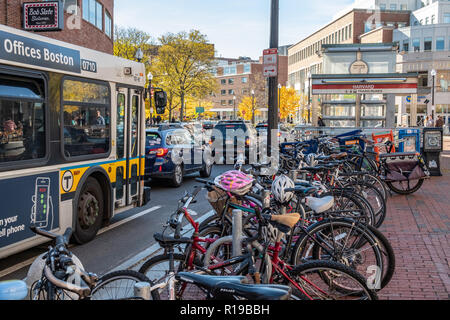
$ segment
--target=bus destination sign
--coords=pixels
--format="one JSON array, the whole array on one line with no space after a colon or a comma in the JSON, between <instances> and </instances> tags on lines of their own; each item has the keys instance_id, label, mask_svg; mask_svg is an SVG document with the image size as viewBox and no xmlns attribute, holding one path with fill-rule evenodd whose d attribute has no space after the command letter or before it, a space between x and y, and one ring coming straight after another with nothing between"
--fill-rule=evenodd
<instances>
[{"instance_id":1,"label":"bus destination sign","mask_svg":"<svg viewBox=\"0 0 450 320\"><path fill-rule=\"evenodd\" d=\"M23 4L23 22L25 30L40 31L53 31L62 30L64 26L64 20L63 7L59 1L47 1L43 2L31 2Z\"/></svg>"}]
</instances>

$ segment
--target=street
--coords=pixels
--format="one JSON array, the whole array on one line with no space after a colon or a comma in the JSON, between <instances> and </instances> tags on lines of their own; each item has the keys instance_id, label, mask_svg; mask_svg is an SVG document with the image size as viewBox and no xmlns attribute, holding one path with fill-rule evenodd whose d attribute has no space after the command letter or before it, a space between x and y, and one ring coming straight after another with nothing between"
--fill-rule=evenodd
<instances>
[{"instance_id":1,"label":"street","mask_svg":"<svg viewBox=\"0 0 450 320\"><path fill-rule=\"evenodd\" d=\"M152 234L162 231L164 224L177 207L177 203L187 189L190 193L195 185L200 185L194 180L199 174L191 174L185 178L183 185L179 188L171 188L162 181L152 181L148 185L152 187L151 201L146 207L136 208L115 216L108 227L102 229L93 241L84 245L70 247L70 249L82 262L86 270L101 275L119 266L131 258L151 247L155 244ZM29 267L35 257L46 251L46 244L34 248L7 258L0 261L0 280L25 279ZM197 197L198 203L193 204L189 207L198 213L196 220L212 210L209 204L205 199L206 191L202 190ZM230 166L214 166L211 177L213 177L233 167Z\"/></svg>"}]
</instances>

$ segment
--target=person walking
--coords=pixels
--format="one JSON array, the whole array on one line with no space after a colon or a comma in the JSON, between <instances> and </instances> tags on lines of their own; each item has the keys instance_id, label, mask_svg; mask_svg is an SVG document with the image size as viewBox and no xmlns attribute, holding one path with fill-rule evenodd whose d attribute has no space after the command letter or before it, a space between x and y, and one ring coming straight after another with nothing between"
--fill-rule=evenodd
<instances>
[{"instance_id":1,"label":"person walking","mask_svg":"<svg viewBox=\"0 0 450 320\"><path fill-rule=\"evenodd\" d=\"M426 125L426 127L434 127L434 123L433 119L431 115L428 115Z\"/></svg>"},{"instance_id":2,"label":"person walking","mask_svg":"<svg viewBox=\"0 0 450 320\"><path fill-rule=\"evenodd\" d=\"M438 118L436 122L436 126L435 124L436 127L441 127L441 129L444 125L444 121L442 116L438 116Z\"/></svg>"}]
</instances>

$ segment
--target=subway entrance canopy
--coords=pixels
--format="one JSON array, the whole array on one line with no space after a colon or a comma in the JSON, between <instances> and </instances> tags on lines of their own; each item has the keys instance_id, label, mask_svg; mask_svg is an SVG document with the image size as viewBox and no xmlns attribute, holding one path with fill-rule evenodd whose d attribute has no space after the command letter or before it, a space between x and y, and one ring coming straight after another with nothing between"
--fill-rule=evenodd
<instances>
[{"instance_id":1,"label":"subway entrance canopy","mask_svg":"<svg viewBox=\"0 0 450 320\"><path fill-rule=\"evenodd\" d=\"M363 75L359 74L335 75L326 75L320 74L316 75L312 75L312 94L315 95L338 94L389 94L404 95L417 94L418 82L417 73L411 73L401 74L397 73L393 73L389 74L367 74Z\"/></svg>"},{"instance_id":2,"label":"subway entrance canopy","mask_svg":"<svg viewBox=\"0 0 450 320\"><path fill-rule=\"evenodd\" d=\"M395 97L401 95L417 97L418 85L418 73L396 73L398 48L396 43L362 43L358 44L323 44L317 54L323 58L323 64L321 72L310 76L310 91L312 95L312 119L313 125L317 125L317 120L320 112L326 125L330 127L378 127L393 128L395 124Z\"/></svg>"}]
</instances>

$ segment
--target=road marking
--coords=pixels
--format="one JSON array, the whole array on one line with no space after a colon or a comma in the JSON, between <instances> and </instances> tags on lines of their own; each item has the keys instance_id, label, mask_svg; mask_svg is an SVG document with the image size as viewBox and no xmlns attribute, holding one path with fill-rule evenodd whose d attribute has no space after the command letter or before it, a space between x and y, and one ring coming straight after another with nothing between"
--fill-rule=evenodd
<instances>
[{"instance_id":1,"label":"road marking","mask_svg":"<svg viewBox=\"0 0 450 320\"><path fill-rule=\"evenodd\" d=\"M163 206L156 206L151 208L150 208L139 213L119 221L104 228L99 231L97 235L100 235L117 227L131 221L157 210ZM0 278L1 278L17 271L27 266L32 264L40 255L31 258L26 260L6 269L0 272ZM74 246L70 245L69 248ZM22 280L25 281L26 278Z\"/></svg>"},{"instance_id":2,"label":"road marking","mask_svg":"<svg viewBox=\"0 0 450 320\"><path fill-rule=\"evenodd\" d=\"M143 211L137 214L124 219L119 221L104 228L99 231L98 234L99 235L105 232L115 228L121 225L138 218L143 216L147 214L157 210L161 208L163 206L156 206L149 209Z\"/></svg>"},{"instance_id":3,"label":"road marking","mask_svg":"<svg viewBox=\"0 0 450 320\"><path fill-rule=\"evenodd\" d=\"M137 266L142 260L146 259L154 254L161 249L158 243L153 244L153 245L122 263L118 266L107 272L110 272L129 269ZM209 217L215 214L215 210L210 210L202 215L196 222L200 224L204 221ZM188 228L181 234L184 236L194 231L192 225L188 225ZM175 234L173 233L168 236L172 236Z\"/></svg>"}]
</instances>

